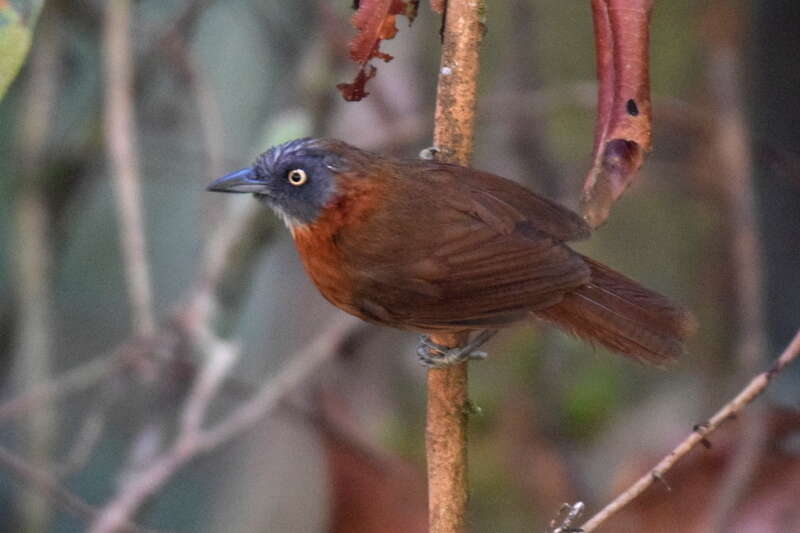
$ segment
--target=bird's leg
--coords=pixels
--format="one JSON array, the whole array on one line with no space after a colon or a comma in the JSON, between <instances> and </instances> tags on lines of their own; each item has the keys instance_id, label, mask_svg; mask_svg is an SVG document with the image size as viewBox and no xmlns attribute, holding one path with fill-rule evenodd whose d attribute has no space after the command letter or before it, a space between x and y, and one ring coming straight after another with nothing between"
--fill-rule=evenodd
<instances>
[{"instance_id":1,"label":"bird's leg","mask_svg":"<svg viewBox=\"0 0 800 533\"><path fill-rule=\"evenodd\" d=\"M498 330L487 329L482 331L471 340L464 345L452 348L440 345L432 341L430 337L426 336L421 337L420 341L417 348L417 355L421 364L429 368L440 368L458 364L470 359L481 360L486 358L488 354L485 352L476 350L496 334Z\"/></svg>"}]
</instances>

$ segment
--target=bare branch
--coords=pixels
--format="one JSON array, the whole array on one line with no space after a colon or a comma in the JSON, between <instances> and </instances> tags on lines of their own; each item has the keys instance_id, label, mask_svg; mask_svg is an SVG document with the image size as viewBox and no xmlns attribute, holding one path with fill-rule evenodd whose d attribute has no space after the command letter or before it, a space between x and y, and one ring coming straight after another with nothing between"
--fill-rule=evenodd
<instances>
[{"instance_id":1,"label":"bare branch","mask_svg":"<svg viewBox=\"0 0 800 533\"><path fill-rule=\"evenodd\" d=\"M592 531L619 511L651 486L656 479L662 479L665 473L669 470L693 448L727 420L733 417L762 393L773 379L777 375L800 355L800 330L798 330L793 339L777 360L771 365L769 369L755 376L739 394L717 411L707 423L697 425L695 430L647 473L589 520L581 526L585 533Z\"/></svg>"},{"instance_id":2,"label":"bare branch","mask_svg":"<svg viewBox=\"0 0 800 533\"><path fill-rule=\"evenodd\" d=\"M180 433L185 438L196 438L200 432L209 406L238 356L238 349L231 344L216 338L209 332L203 332L201 340L206 360L200 373L195 379L182 413L179 429Z\"/></svg>"},{"instance_id":3,"label":"bare branch","mask_svg":"<svg viewBox=\"0 0 800 533\"><path fill-rule=\"evenodd\" d=\"M40 383L8 401L0 406L0 422L10 418L24 414L43 405L47 405L65 396L83 391L95 385L104 378L111 375L122 367L120 358L113 355L103 354L75 368L48 382Z\"/></svg>"},{"instance_id":4,"label":"bare branch","mask_svg":"<svg viewBox=\"0 0 800 533\"><path fill-rule=\"evenodd\" d=\"M103 42L105 70L105 111L104 115L106 143L112 174L120 227L121 241L134 333L145 337L155 331L151 285L141 204L140 175L137 153L132 88L132 58L130 33L131 21L129 0L110 0L106 3L103 27Z\"/></svg>"},{"instance_id":5,"label":"bare branch","mask_svg":"<svg viewBox=\"0 0 800 533\"><path fill-rule=\"evenodd\" d=\"M427 379L428 394L426 436L428 481L429 528L432 533L456 533L464 530L468 491L467 470L467 421L469 409L467 362L455 366L428 370ZM437 90L434 133L434 143L438 157L447 162L468 165L473 147L474 124L479 66L479 52L484 30L483 22L484 6L482 1L448 0L443 31L443 42ZM454 347L466 341L465 335L443 334L432 337L433 341L443 346Z\"/></svg>"},{"instance_id":6,"label":"bare branch","mask_svg":"<svg viewBox=\"0 0 800 533\"><path fill-rule=\"evenodd\" d=\"M238 408L216 426L204 432L197 447L204 453L210 451L239 435L276 408L280 401L308 380L322 364L334 357L345 340L365 328L366 324L347 315L337 315L311 344L288 358L289 364L275 377L259 389L253 398Z\"/></svg>"},{"instance_id":7,"label":"bare branch","mask_svg":"<svg viewBox=\"0 0 800 533\"><path fill-rule=\"evenodd\" d=\"M113 403L106 395L101 395L101 399L81 421L81 426L65 457L56 468L56 475L63 478L81 470L87 465L95 448L103 434L106 425L107 415Z\"/></svg>"},{"instance_id":8,"label":"bare branch","mask_svg":"<svg viewBox=\"0 0 800 533\"><path fill-rule=\"evenodd\" d=\"M58 503L67 511L79 518L89 521L98 515L98 511L59 483L55 476L49 473L36 469L14 454L4 448L0 447L0 466L9 471L25 482L36 487L40 492L51 498ZM157 533L157 531L138 527L127 521L120 525L119 531L134 533Z\"/></svg>"},{"instance_id":9,"label":"bare branch","mask_svg":"<svg viewBox=\"0 0 800 533\"><path fill-rule=\"evenodd\" d=\"M109 533L117 531L120 525L131 518L144 503L173 477L175 473L201 454L207 453L228 442L253 426L276 408L285 397L309 379L323 363L335 356L344 340L365 325L361 321L341 315L337 317L310 345L290 357L290 363L277 375L261 387L254 397L240 406L214 427L202 431L200 418L219 380L224 373L226 360L233 355L208 354L209 360L214 367L207 367L204 371L205 377L197 381L184 408L180 432L167 451L156 457L147 465L137 472L132 472L118 493L103 509L90 531L94 533ZM216 350L229 350L230 346L217 344L211 347Z\"/></svg>"}]
</instances>

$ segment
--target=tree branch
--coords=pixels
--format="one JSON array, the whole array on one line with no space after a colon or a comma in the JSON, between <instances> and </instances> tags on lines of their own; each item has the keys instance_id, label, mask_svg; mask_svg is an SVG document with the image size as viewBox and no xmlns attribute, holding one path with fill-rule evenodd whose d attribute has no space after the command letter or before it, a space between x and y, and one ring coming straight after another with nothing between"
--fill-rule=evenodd
<instances>
[{"instance_id":1,"label":"tree branch","mask_svg":"<svg viewBox=\"0 0 800 533\"><path fill-rule=\"evenodd\" d=\"M122 250L134 332L145 337L155 331L151 286L141 205L140 176L137 154L132 88L132 59L130 33L131 29L130 0L110 0L106 3L103 27L103 43L105 74L105 111L104 115L106 146L111 167L120 228Z\"/></svg>"},{"instance_id":2,"label":"tree branch","mask_svg":"<svg viewBox=\"0 0 800 533\"><path fill-rule=\"evenodd\" d=\"M39 492L48 496L61 505L65 510L78 517L88 521L97 516L98 512L96 508L90 505L59 483L55 476L47 472L36 469L14 454L4 448L0 447L0 466L16 475L20 479L37 488ZM155 530L145 529L126 521L120 524L119 531L131 533L156 533Z\"/></svg>"},{"instance_id":3,"label":"tree branch","mask_svg":"<svg viewBox=\"0 0 800 533\"><path fill-rule=\"evenodd\" d=\"M754 400L764 391L771 381L777 375L800 355L800 330L798 330L793 339L777 360L771 365L769 369L755 376L740 393L728 402L705 423L695 426L695 430L647 473L580 527L586 533L593 531L641 494L658 479L662 479L665 473L669 470L693 448L705 439L727 420L733 417Z\"/></svg>"},{"instance_id":4,"label":"tree branch","mask_svg":"<svg viewBox=\"0 0 800 533\"><path fill-rule=\"evenodd\" d=\"M464 530L468 486L467 479L467 435L468 395L467 362L456 366L440 369L429 369L427 377L428 395L426 437L429 507L429 525L431 533L456 533ZM446 11L435 115L434 143L438 157L445 161L468 165L472 150L477 83L479 67L479 49L484 29L482 19L484 7L482 1L449 0ZM433 337L434 342L451 347L459 345L467 339L464 335L438 335Z\"/></svg>"},{"instance_id":5,"label":"tree branch","mask_svg":"<svg viewBox=\"0 0 800 533\"><path fill-rule=\"evenodd\" d=\"M278 407L283 399L316 372L321 365L336 355L344 341L365 325L361 321L345 316L338 316L310 345L289 357L290 363L273 378L264 384L252 398L238 407L215 426L205 430L201 427L208 406L232 359L231 354L214 353L231 349L228 344L220 341L203 343L206 347L208 365L195 382L182 411L179 432L168 449L154 458L138 471L132 472L117 494L103 509L91 528L91 533L109 533L117 531L120 525L128 521L149 498L159 490L183 467L198 456L209 452L228 442L253 426L260 420Z\"/></svg>"}]
</instances>

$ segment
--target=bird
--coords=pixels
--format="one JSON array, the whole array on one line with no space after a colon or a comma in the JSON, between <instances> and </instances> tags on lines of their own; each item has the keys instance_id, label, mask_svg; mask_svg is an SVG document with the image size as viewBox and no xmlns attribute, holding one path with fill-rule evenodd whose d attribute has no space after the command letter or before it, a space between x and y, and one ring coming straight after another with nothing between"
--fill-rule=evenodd
<instances>
[{"instance_id":1,"label":"bird","mask_svg":"<svg viewBox=\"0 0 800 533\"><path fill-rule=\"evenodd\" d=\"M579 215L509 179L468 167L420 158L396 158L363 150L336 139L302 137L267 149L252 165L214 180L207 188L210 192L249 193L279 216L288 227L305 270L322 295L334 306L365 321L422 334L416 354L427 367L443 367L486 355L476 349L499 330L525 321L541 320L589 342L636 359L661 366L685 353L685 341L695 326L691 313L662 295L570 248L567 243L590 237L591 229ZM443 333L465 333L473 336L465 345L454 348L437 345L431 337Z\"/></svg>"}]
</instances>

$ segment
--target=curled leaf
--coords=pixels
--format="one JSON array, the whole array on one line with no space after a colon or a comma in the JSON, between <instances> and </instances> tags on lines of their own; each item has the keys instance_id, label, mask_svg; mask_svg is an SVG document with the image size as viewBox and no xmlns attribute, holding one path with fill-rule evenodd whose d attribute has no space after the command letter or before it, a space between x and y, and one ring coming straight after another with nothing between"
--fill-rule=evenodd
<instances>
[{"instance_id":1,"label":"curled leaf","mask_svg":"<svg viewBox=\"0 0 800 533\"><path fill-rule=\"evenodd\" d=\"M391 39L397 34L396 15L402 15L408 18L410 24L416 16L419 0L361 0L357 5L357 9L353 16L351 21L357 32L353 39L348 43L349 56L355 62L360 64L359 72L352 83L342 83L337 85L346 101L358 101L369 94L366 90L366 82L376 75L377 68L367 64L371 59L376 58L387 62L393 59L391 55L380 51L380 42L385 39Z\"/></svg>"},{"instance_id":2,"label":"curled leaf","mask_svg":"<svg viewBox=\"0 0 800 533\"><path fill-rule=\"evenodd\" d=\"M597 227L605 221L613 204L623 193L633 180L651 146L651 126L652 122L648 66L649 19L653 0L592 0L597 60L598 94L598 107L593 152L593 164L585 179L581 201L581 212L592 227Z\"/></svg>"}]
</instances>

